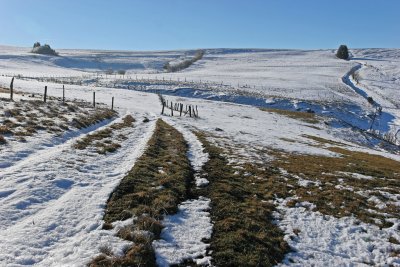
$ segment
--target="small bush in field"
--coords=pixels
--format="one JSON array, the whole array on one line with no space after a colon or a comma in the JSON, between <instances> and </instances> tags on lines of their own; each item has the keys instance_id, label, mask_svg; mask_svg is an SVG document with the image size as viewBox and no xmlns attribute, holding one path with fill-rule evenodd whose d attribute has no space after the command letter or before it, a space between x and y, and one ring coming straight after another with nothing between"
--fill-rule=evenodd
<instances>
[{"instance_id":1,"label":"small bush in field","mask_svg":"<svg viewBox=\"0 0 400 267\"><path fill-rule=\"evenodd\" d=\"M32 53L48 55L58 56L58 54L55 50L50 47L50 45L46 44L42 46L41 46L39 42L36 42L33 47L32 51L31 51Z\"/></svg>"}]
</instances>

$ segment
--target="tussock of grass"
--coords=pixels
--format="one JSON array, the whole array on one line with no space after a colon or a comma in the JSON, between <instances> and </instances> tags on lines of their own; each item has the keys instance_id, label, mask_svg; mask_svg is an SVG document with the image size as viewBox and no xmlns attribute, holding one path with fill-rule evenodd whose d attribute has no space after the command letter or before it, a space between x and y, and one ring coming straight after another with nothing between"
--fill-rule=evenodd
<instances>
[{"instance_id":1,"label":"tussock of grass","mask_svg":"<svg viewBox=\"0 0 400 267\"><path fill-rule=\"evenodd\" d=\"M159 237L162 229L161 221L164 215L175 213L179 203L187 198L188 188L192 175L191 167L187 157L187 145L182 135L176 130L162 120L158 120L155 131L144 154L139 158L132 169L115 190L108 200L104 218L105 226L107 230L112 222L134 217L133 224L122 229L118 232L118 236L127 240L134 241L133 245L128 249L123 257L113 257L103 254L93 259L89 266L155 266L155 256L151 244L153 240Z\"/></svg>"},{"instance_id":2,"label":"tussock of grass","mask_svg":"<svg viewBox=\"0 0 400 267\"><path fill-rule=\"evenodd\" d=\"M110 126L113 130L120 129L130 127L132 127L135 120L131 115L128 115L124 117L122 122L120 123L116 123Z\"/></svg>"},{"instance_id":3,"label":"tussock of grass","mask_svg":"<svg viewBox=\"0 0 400 267\"><path fill-rule=\"evenodd\" d=\"M268 112L275 113L294 119L303 121L308 123L315 124L320 122L320 121L317 116L313 113L298 111L292 111L279 109L265 108L260 108L260 110Z\"/></svg>"},{"instance_id":4,"label":"tussock of grass","mask_svg":"<svg viewBox=\"0 0 400 267\"><path fill-rule=\"evenodd\" d=\"M112 143L110 144L103 144L99 147L97 151L99 154L103 154L115 152L117 149L121 147L121 145L117 143Z\"/></svg>"},{"instance_id":5,"label":"tussock of grass","mask_svg":"<svg viewBox=\"0 0 400 267\"><path fill-rule=\"evenodd\" d=\"M210 183L203 193L211 199L211 218L214 223L214 229L211 240L210 248L212 252L213 264L217 266L271 266L280 262L289 250L287 243L283 240L284 234L272 221L272 213L275 207L267 201L273 198L267 194L267 187L275 182L270 178L274 172L268 169L264 174L266 179L256 179L244 176L244 170L249 171L258 168L250 165L246 166L241 173L236 173L237 170L230 166L221 149L208 142L203 133L197 133L198 137L203 144L210 157L203 170L208 174L208 179Z\"/></svg>"},{"instance_id":6,"label":"tussock of grass","mask_svg":"<svg viewBox=\"0 0 400 267\"><path fill-rule=\"evenodd\" d=\"M82 139L77 141L74 145L74 148L77 149L83 150L84 149L91 145L94 141L96 141L111 137L112 135L112 130L109 128L105 128L107 129L100 130L92 134L87 135L83 138Z\"/></svg>"}]
</instances>

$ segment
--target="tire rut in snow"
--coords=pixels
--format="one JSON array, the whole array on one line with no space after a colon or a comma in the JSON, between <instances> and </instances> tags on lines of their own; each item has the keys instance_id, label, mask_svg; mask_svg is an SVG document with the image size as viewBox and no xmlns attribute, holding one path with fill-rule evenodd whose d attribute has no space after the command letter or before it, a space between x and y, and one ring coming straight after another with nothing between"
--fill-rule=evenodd
<instances>
[{"instance_id":1,"label":"tire rut in snow","mask_svg":"<svg viewBox=\"0 0 400 267\"><path fill-rule=\"evenodd\" d=\"M289 246L284 240L284 233L273 222L272 214L275 209L266 189L271 181L269 177L254 179L241 174L231 166L225 157L222 149L208 142L205 134L198 131L197 135L209 156L209 160L203 167L204 174L210 182L208 186L198 190L200 194L205 196L211 200L211 209L210 213L213 224L213 231L210 242L210 248L213 266L270 266L275 265L283 260L285 253L289 252ZM248 166L250 172L254 172L254 166Z\"/></svg>"},{"instance_id":2,"label":"tire rut in snow","mask_svg":"<svg viewBox=\"0 0 400 267\"><path fill-rule=\"evenodd\" d=\"M0 227L1 230L14 226L26 217L34 216L36 212L40 212L51 201L56 201L69 191L75 183L79 184L79 179L75 172L82 173L87 173L88 176L99 173L99 167L96 163L102 160L98 154L104 154L104 147L94 153L94 156L85 151L72 150L69 143L49 149L44 156L36 159L30 164L21 164L18 169L13 167L2 173L2 182L4 186L13 186L12 194L9 194L7 199L0 198L0 203L2 207L0 210L0 218L7 218L7 222L4 222ZM103 129L94 131L94 133L89 134L82 138L77 140L77 144L82 140L94 135L96 136L105 129L112 129L110 137L114 137L115 141L121 148L125 140L121 140L116 137L123 135L132 135L136 129L133 129L134 118L128 114L121 122L114 123ZM115 152L107 149L107 153ZM96 149L100 149L97 144ZM85 185L87 182L81 182ZM110 160L111 156L106 159ZM72 175L75 179L70 178ZM97 156L97 159L92 158ZM32 189L27 190L27 187Z\"/></svg>"},{"instance_id":3,"label":"tire rut in snow","mask_svg":"<svg viewBox=\"0 0 400 267\"><path fill-rule=\"evenodd\" d=\"M208 185L208 180L202 176L202 167L208 160L208 154L204 152L204 147L193 132L186 127L172 120L168 120L168 123L173 126L181 133L188 144L188 155L194 173L194 177L191 189L192 198L180 203L176 214L165 216L162 222L164 227L161 234L160 239L154 241L153 246L156 256L156 263L160 266L207 266L211 265L211 258L208 251L209 244L206 240L210 240L213 226L211 220L209 211L210 207L210 199L207 198L196 192L200 187L204 187Z\"/></svg>"},{"instance_id":4,"label":"tire rut in snow","mask_svg":"<svg viewBox=\"0 0 400 267\"><path fill-rule=\"evenodd\" d=\"M111 195L107 203L104 218L104 228L109 229L113 227L112 223L132 219L132 223L120 229L117 235L123 239L135 242L127 248L123 256L119 256L103 253L92 260L89 266L111 266L115 265L130 266L142 265L147 266L156 266L156 261L152 241L159 238L162 228L161 221L165 214L173 214L177 212L179 204L190 196L190 184L193 179L192 168L187 157L188 147L181 133L160 119L156 123L156 128L145 152L137 161L129 173L123 179Z\"/></svg>"},{"instance_id":5,"label":"tire rut in snow","mask_svg":"<svg viewBox=\"0 0 400 267\"><path fill-rule=\"evenodd\" d=\"M25 265L29 263L44 266L67 265L81 266L90 260L90 255L97 253L98 244L110 242L119 246L118 239L97 229L102 226L101 217L104 210L104 205L113 189L131 168L134 163L142 154L146 144L153 132L155 125L155 120L148 123L139 123L132 127L125 128L121 130L128 138L121 143L121 148L118 152L105 155L95 153L88 155L87 151L80 151L73 149L69 143L39 162L32 163L2 177L2 187L11 189L5 192L5 196L0 199L0 215L2 222L0 229L0 257L5 265Z\"/></svg>"}]
</instances>

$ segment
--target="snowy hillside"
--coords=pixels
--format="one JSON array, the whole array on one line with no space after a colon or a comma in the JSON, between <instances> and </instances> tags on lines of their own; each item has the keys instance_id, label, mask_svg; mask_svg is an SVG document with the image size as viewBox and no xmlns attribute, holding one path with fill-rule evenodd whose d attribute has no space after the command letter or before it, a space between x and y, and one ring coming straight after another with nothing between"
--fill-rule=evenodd
<instances>
[{"instance_id":1,"label":"snowy hillside","mask_svg":"<svg viewBox=\"0 0 400 267\"><path fill-rule=\"evenodd\" d=\"M151 52L68 50L57 49L61 57L34 55L26 48L0 46L0 251L0 266L73 266L133 265L144 262L164 266L178 264L227 266L235 264L293 266L323 265L400 266L400 133L400 49L352 49L353 58L347 61L337 59L333 50L206 49L204 57L183 70L169 74L163 70L164 64L192 56L196 51L159 51ZM14 76L14 101L9 100L9 87ZM43 104L44 86L50 98ZM115 74L119 70L126 70L126 75ZM96 108L92 103L95 92ZM113 97L114 112L110 110ZM196 109L198 118L191 115ZM169 106L162 106L163 98ZM114 74L105 74L111 68ZM63 85L66 99L63 103Z\"/></svg>"}]
</instances>

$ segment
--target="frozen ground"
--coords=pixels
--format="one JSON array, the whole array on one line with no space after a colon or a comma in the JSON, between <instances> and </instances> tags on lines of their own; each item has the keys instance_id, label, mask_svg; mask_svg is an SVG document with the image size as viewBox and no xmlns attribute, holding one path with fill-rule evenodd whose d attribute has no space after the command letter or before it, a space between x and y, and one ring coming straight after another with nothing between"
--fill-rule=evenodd
<instances>
[{"instance_id":1,"label":"frozen ground","mask_svg":"<svg viewBox=\"0 0 400 267\"><path fill-rule=\"evenodd\" d=\"M153 130L155 118L160 117L161 106L157 95L148 92L113 88L104 84L123 83L120 79L107 77L96 87L94 82L83 85L67 85L66 98L90 101L94 90L98 101L110 105L111 97L115 96L115 106L121 115L131 114L138 120L134 128L126 130L129 137L116 153L104 156L75 150L70 145L84 136L85 132L78 132L49 147L45 142L27 142L26 146L34 151L27 157L15 162L11 160L13 151L18 157L18 146L6 148L7 154L0 163L0 263L9 266L35 265L42 266L80 266L89 261L104 244L112 244L120 254L126 243L114 237L112 232L101 230L103 209L108 196L141 153ZM322 101L320 114L330 113L333 100L342 100L356 108L347 110L345 114L353 112L356 123L362 124L365 117L359 116L373 110L366 99L341 80L357 64L363 65L358 70L362 79L355 86L376 100L391 117L389 121L382 119L383 129L399 127L398 101L400 93L396 88L399 84L399 50L364 49L353 51L354 58L349 62L335 59L333 50L302 51L286 50L208 50L204 58L180 73L162 74L162 63L185 55L186 51L154 52L117 52L74 50L59 50L61 58L29 55L27 48L0 47L0 76L0 87L9 87L10 75L79 77L108 69L125 68L132 77L138 73L145 78L155 79L151 86L163 89L162 83L156 85L162 76L183 80L208 81L225 85L222 91L211 92L215 95L222 94L227 101L239 89L262 96L264 102L280 104L279 99L290 98L290 109L313 107ZM247 159L271 160L269 155L259 155L252 149L272 148L294 153L333 156L339 156L305 137L311 135L342 143L343 148L377 154L400 161L400 156L374 146L361 146L351 141L365 138L345 125L332 123L327 116L315 125L272 112L262 111L255 106L185 97L178 94L166 97L171 101L177 101L198 106L200 118L178 117L163 117L183 133L189 144L191 162L197 172L207 159L207 155L201 153L201 145L191 132L196 129L221 136L243 147L235 153L246 155ZM367 263L400 265L400 258L392 255L393 249L400 249L386 240L390 235L400 239L397 229L381 230L371 225L361 225L366 232L359 232L350 217L339 219L329 217L323 218L321 214L301 207L290 209L280 206L279 223L289 238L296 223L301 229L300 237L289 244L298 251L288 256L297 264L334 264ZM203 256L206 245L200 240L209 235L210 225L206 211L209 200L201 198L181 203L179 214L166 218L164 238L154 246L159 248L158 263L175 262L194 257L197 253L188 248L192 244L197 245ZM42 93L45 85L49 86L49 95L62 97L62 84L16 78L15 90L38 94ZM187 236L180 234L195 225L201 227L189 244L185 241ZM145 116L151 119L150 124L140 123ZM197 176L200 187L208 184ZM184 87L177 82L175 89ZM171 253L176 246L180 252ZM199 222L190 216L199 216ZM368 120L363 127L368 128Z\"/></svg>"},{"instance_id":2,"label":"frozen ground","mask_svg":"<svg viewBox=\"0 0 400 267\"><path fill-rule=\"evenodd\" d=\"M26 77L30 77L29 81L38 79L52 82L81 84L90 87L109 87L163 93L172 95L217 100L252 105L295 110L310 108L320 114L328 115L367 131L371 126L376 107L368 102L366 98L371 95L377 105L382 107L382 113L374 121L372 128L381 134L389 131L396 132L400 127L398 104L400 97L398 88L399 78L399 49L362 49L352 50L353 58L348 61L336 59L334 50L311 50L223 49L207 49L204 57L188 68L176 73L167 73L162 69L165 63L192 56L196 51L165 51L145 52L74 50L59 50L61 57L53 57L31 54L28 48L19 48L0 46L0 75ZM115 72L121 69L128 71L126 75L105 75L110 68ZM358 82L353 81L351 69L356 71ZM0 79L0 85L8 86L8 79Z\"/></svg>"}]
</instances>

